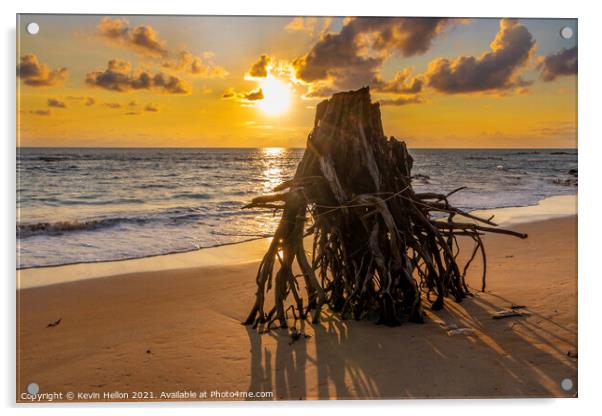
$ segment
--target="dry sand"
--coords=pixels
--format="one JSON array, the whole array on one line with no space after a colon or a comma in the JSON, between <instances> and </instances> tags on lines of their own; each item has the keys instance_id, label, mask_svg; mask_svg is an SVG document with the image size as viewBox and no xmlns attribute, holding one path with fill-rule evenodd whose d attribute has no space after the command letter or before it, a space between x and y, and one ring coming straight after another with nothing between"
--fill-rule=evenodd
<instances>
[{"instance_id":1,"label":"dry sand","mask_svg":"<svg viewBox=\"0 0 602 416\"><path fill-rule=\"evenodd\" d=\"M288 329L262 335L240 324L253 302L257 261L267 243L262 240L188 255L204 256L204 265L169 270L172 255L127 262L120 262L21 271L18 295L17 358L17 401L26 401L21 396L29 382L38 383L41 392L73 392L94 393L125 392L132 401L134 392L152 392L155 397L178 391L206 392L209 400L214 392L272 392L275 399L291 399L553 397L576 396L577 358L570 356L577 352L577 220L576 215L514 226L530 235L526 240L494 235L485 237L488 254L488 290L458 304L448 300L446 310L435 313L427 310L429 319L425 325L407 324L392 329L367 322L342 321L325 312L321 325L305 324L301 331L309 336L293 342ZM493 320L491 314L512 304L525 305L529 316ZM468 279L472 287L479 288L481 265L476 262ZM472 335L448 335L447 326L475 329ZM561 390L560 382L569 377L575 385L569 392ZM46 325L61 318L60 324L51 328ZM46 285L48 279L64 283ZM190 265L183 256L178 264ZM75 280L79 272L84 280Z\"/></svg>"}]
</instances>

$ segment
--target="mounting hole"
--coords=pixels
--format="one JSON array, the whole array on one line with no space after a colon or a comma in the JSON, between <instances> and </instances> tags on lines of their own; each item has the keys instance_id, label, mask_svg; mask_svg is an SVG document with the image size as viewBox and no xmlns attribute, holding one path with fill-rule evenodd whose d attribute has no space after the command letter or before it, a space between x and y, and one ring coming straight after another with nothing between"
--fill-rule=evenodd
<instances>
[{"instance_id":1,"label":"mounting hole","mask_svg":"<svg viewBox=\"0 0 602 416\"><path fill-rule=\"evenodd\" d=\"M39 385L36 383L31 383L27 385L26 389L28 393L32 395L36 395L39 391Z\"/></svg>"},{"instance_id":2,"label":"mounting hole","mask_svg":"<svg viewBox=\"0 0 602 416\"><path fill-rule=\"evenodd\" d=\"M573 386L573 383L571 379L570 378L566 378L562 380L560 384L562 389L565 391L569 391L572 390Z\"/></svg>"},{"instance_id":3,"label":"mounting hole","mask_svg":"<svg viewBox=\"0 0 602 416\"><path fill-rule=\"evenodd\" d=\"M35 22L31 22L27 24L26 29L27 33L28 33L31 35L35 35L39 32L40 28L38 24Z\"/></svg>"},{"instance_id":4,"label":"mounting hole","mask_svg":"<svg viewBox=\"0 0 602 416\"><path fill-rule=\"evenodd\" d=\"M572 38L573 36L573 31L571 27L565 26L560 30L560 34L563 39L567 40Z\"/></svg>"}]
</instances>

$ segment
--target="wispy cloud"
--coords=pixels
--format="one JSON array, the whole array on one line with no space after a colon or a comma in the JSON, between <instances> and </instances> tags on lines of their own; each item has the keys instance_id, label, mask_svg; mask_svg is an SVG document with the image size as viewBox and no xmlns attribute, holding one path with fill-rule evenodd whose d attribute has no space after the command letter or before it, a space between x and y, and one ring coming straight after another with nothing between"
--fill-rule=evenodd
<instances>
[{"instance_id":1,"label":"wispy cloud","mask_svg":"<svg viewBox=\"0 0 602 416\"><path fill-rule=\"evenodd\" d=\"M30 111L30 114L40 116L49 116L51 115L51 111L49 110L34 110Z\"/></svg>"}]
</instances>

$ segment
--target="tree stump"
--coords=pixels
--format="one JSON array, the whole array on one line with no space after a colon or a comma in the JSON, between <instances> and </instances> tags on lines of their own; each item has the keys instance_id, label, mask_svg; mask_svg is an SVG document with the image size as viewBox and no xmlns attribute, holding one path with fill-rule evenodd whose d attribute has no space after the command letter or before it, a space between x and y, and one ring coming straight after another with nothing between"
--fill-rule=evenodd
<instances>
[{"instance_id":1,"label":"tree stump","mask_svg":"<svg viewBox=\"0 0 602 416\"><path fill-rule=\"evenodd\" d=\"M287 326L287 311L292 310L295 319L310 318L317 323L324 304L344 319L376 317L378 323L396 327L405 321L423 322L423 303L428 302L432 309L441 309L447 296L459 302L469 293L465 278L467 268L479 252L486 261L481 235L485 232L496 232L526 238L525 234L496 228L491 219L478 218L447 203L450 194L414 193L411 181L412 159L404 142L384 135L379 104L371 102L369 87L354 91L338 93L317 105L314 126L308 138L306 149L293 178L276 187L274 194L257 197L245 208L257 207L282 211L282 216L270 246L258 269L256 300L244 324L256 326L260 324ZM456 238L461 235L473 238L475 245L472 254L462 269L456 261L459 247ZM272 289L274 294L273 302L266 308L266 295ZM307 251L303 240L310 235L314 242ZM302 274L294 275L295 262ZM464 217L468 221L456 222L455 217ZM435 212L444 213L437 219L431 215ZM305 287L304 293L299 286L301 277Z\"/></svg>"}]
</instances>

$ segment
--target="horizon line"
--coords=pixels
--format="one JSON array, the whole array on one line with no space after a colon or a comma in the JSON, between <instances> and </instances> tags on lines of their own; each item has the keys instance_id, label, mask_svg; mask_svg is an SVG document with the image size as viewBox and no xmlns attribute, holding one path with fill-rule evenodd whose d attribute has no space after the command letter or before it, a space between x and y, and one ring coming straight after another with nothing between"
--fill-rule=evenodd
<instances>
[{"instance_id":1,"label":"horizon line","mask_svg":"<svg viewBox=\"0 0 602 416\"><path fill-rule=\"evenodd\" d=\"M18 146L17 144L16 149L264 149L269 148L292 149L306 149L306 146L301 147L295 146L210 146L126 146ZM536 150L559 149L565 149L578 150L578 146L570 147L414 147L406 146L410 149L427 149L450 150L484 150L531 149Z\"/></svg>"}]
</instances>

